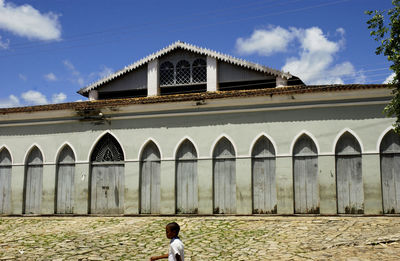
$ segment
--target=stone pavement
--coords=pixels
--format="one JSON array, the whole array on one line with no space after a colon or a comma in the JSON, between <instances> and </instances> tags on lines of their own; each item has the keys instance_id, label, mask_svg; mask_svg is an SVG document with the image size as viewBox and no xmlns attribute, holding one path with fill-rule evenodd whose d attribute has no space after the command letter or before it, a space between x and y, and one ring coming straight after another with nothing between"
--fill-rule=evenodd
<instances>
[{"instance_id":1,"label":"stone pavement","mask_svg":"<svg viewBox=\"0 0 400 261\"><path fill-rule=\"evenodd\" d=\"M175 217L149 217L0 217L0 260L149 260L150 255L159 255L167 252L168 240L165 236L165 226L168 222L175 221L181 225L181 238L185 245L185 260L325 260L400 260L400 217L305 217L257 216L241 217L237 216Z\"/></svg>"}]
</instances>

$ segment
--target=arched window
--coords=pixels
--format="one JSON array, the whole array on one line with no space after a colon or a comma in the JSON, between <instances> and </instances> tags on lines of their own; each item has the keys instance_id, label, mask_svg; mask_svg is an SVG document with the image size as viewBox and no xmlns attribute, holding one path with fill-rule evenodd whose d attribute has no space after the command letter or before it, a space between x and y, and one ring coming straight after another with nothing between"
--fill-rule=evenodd
<instances>
[{"instance_id":1,"label":"arched window","mask_svg":"<svg viewBox=\"0 0 400 261\"><path fill-rule=\"evenodd\" d=\"M391 130L384 137L380 145L381 173L382 187L383 205L384 213L389 214L396 214L400 213L400 135Z\"/></svg>"},{"instance_id":2,"label":"arched window","mask_svg":"<svg viewBox=\"0 0 400 261\"><path fill-rule=\"evenodd\" d=\"M0 214L9 214L11 211L11 173L12 163L11 156L9 152L6 148L2 148L0 152Z\"/></svg>"},{"instance_id":3,"label":"arched window","mask_svg":"<svg viewBox=\"0 0 400 261\"><path fill-rule=\"evenodd\" d=\"M142 154L140 162L140 214L156 214L160 213L160 159L161 159L159 150L155 143L150 141L145 147Z\"/></svg>"},{"instance_id":4,"label":"arched window","mask_svg":"<svg viewBox=\"0 0 400 261\"><path fill-rule=\"evenodd\" d=\"M191 142L186 139L180 146L177 153L176 160L176 203L177 201L176 212L178 213L193 214L197 213L198 207L198 194L197 161L197 153L195 148Z\"/></svg>"},{"instance_id":5,"label":"arched window","mask_svg":"<svg viewBox=\"0 0 400 261\"><path fill-rule=\"evenodd\" d=\"M56 190L56 214L73 214L74 198L74 186L75 164L75 157L73 151L67 144L61 151L57 161L57 168L56 181L57 185Z\"/></svg>"},{"instance_id":6,"label":"arched window","mask_svg":"<svg viewBox=\"0 0 400 261\"><path fill-rule=\"evenodd\" d=\"M213 154L213 172L214 194L214 206L213 206L215 214L232 214L236 212L236 184L235 151L233 146L227 138L224 137L219 140L214 149Z\"/></svg>"},{"instance_id":7,"label":"arched window","mask_svg":"<svg viewBox=\"0 0 400 261\"><path fill-rule=\"evenodd\" d=\"M203 59L197 59L193 62L192 77L194 83L199 83L206 82L207 80L207 70L206 61Z\"/></svg>"},{"instance_id":8,"label":"arched window","mask_svg":"<svg viewBox=\"0 0 400 261\"><path fill-rule=\"evenodd\" d=\"M337 143L335 151L336 159L336 173L337 195L337 205L339 214L361 214L365 212L363 207L364 201L363 189L362 172L361 149L359 144L355 137L347 131L340 138Z\"/></svg>"},{"instance_id":9,"label":"arched window","mask_svg":"<svg viewBox=\"0 0 400 261\"><path fill-rule=\"evenodd\" d=\"M24 207L23 213L28 214L40 214L41 212L42 189L43 179L43 159L42 154L39 149L35 145L31 150L29 154L25 165L24 196Z\"/></svg>"},{"instance_id":10,"label":"arched window","mask_svg":"<svg viewBox=\"0 0 400 261\"><path fill-rule=\"evenodd\" d=\"M294 198L295 213L305 213L313 214L319 213L319 191L317 175L318 171L318 154L316 146L312 139L304 133L296 142L293 151L293 165L294 187L295 200Z\"/></svg>"},{"instance_id":11,"label":"arched window","mask_svg":"<svg viewBox=\"0 0 400 261\"><path fill-rule=\"evenodd\" d=\"M190 83L191 81L190 64L189 62L185 60L182 60L178 62L176 66L176 83L179 84L183 84Z\"/></svg>"},{"instance_id":12,"label":"arched window","mask_svg":"<svg viewBox=\"0 0 400 261\"><path fill-rule=\"evenodd\" d=\"M252 175L253 197L253 214L277 213L277 201L276 190L275 171L276 173L275 164L275 150L272 144L269 139L262 135L257 141L253 148L252 153Z\"/></svg>"},{"instance_id":13,"label":"arched window","mask_svg":"<svg viewBox=\"0 0 400 261\"><path fill-rule=\"evenodd\" d=\"M119 214L123 213L124 187L124 155L121 147L118 142L111 134L107 133L97 143L91 155L91 173L90 182L91 186L90 201L90 213L95 214Z\"/></svg>"},{"instance_id":14,"label":"arched window","mask_svg":"<svg viewBox=\"0 0 400 261\"><path fill-rule=\"evenodd\" d=\"M173 85L174 83L174 66L171 62L167 61L165 62L163 62L160 66L160 84L161 86L166 85Z\"/></svg>"}]
</instances>

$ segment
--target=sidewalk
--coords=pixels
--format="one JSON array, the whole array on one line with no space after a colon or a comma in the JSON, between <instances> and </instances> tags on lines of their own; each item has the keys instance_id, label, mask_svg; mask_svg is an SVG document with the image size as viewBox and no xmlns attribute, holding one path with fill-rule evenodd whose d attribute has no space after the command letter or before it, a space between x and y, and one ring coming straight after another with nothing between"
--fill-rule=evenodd
<instances>
[{"instance_id":1,"label":"sidewalk","mask_svg":"<svg viewBox=\"0 0 400 261\"><path fill-rule=\"evenodd\" d=\"M181 238L185 245L185 260L355 260L400 260L400 217L283 217L279 216L219 217L206 216L208 217L23 217L0 217L0 260L148 260L151 255L159 255L167 252L169 243L165 235L165 226L168 222L175 221L181 225Z\"/></svg>"}]
</instances>

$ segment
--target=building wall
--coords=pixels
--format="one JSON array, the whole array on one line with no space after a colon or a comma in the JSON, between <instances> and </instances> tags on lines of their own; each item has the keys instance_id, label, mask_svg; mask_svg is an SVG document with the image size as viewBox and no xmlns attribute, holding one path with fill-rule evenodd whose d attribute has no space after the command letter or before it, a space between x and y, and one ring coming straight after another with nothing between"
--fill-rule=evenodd
<instances>
[{"instance_id":1,"label":"building wall","mask_svg":"<svg viewBox=\"0 0 400 261\"><path fill-rule=\"evenodd\" d=\"M394 119L384 117L382 113L384 105L365 105L363 106L344 106L334 107L246 112L212 113L206 115L172 116L118 120L110 119L109 123L98 125L88 122L63 123L48 125L31 125L0 128L0 146L8 149L13 158L12 177L12 214L22 214L24 174L25 164L28 152L35 145L42 151L44 161L43 180L42 214L53 214L55 202L55 177L57 156L64 145L68 144L74 151L76 160L74 214L88 214L89 190L90 154L99 139L107 132L112 134L119 142L124 152L125 162L124 214L139 214L139 165L140 154L147 142L152 141L158 146L161 156L161 214L175 214L175 153L181 142L187 138L194 143L198 156L198 176L199 214L213 214L213 187L212 158L213 148L220 138L225 137L231 141L236 153L236 214L252 214L251 149L257 138L263 135L267 136L275 147L276 159L277 214L294 214L292 152L296 139L303 134L309 135L318 148L318 177L320 201L320 214L336 214L335 144L342 134L347 131L354 135L361 145L365 214L382 214L382 208L379 157L379 143L384 134L390 129Z\"/></svg>"}]
</instances>

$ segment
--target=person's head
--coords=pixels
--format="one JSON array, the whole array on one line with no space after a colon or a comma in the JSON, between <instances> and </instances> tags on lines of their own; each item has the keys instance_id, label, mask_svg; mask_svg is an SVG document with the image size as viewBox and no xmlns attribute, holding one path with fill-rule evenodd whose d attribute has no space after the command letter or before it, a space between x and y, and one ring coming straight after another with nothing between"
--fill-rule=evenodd
<instances>
[{"instance_id":1,"label":"person's head","mask_svg":"<svg viewBox=\"0 0 400 261\"><path fill-rule=\"evenodd\" d=\"M177 236L178 236L180 230L180 226L175 222L173 222L168 224L167 223L166 230L166 235L168 239L171 239Z\"/></svg>"}]
</instances>

